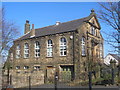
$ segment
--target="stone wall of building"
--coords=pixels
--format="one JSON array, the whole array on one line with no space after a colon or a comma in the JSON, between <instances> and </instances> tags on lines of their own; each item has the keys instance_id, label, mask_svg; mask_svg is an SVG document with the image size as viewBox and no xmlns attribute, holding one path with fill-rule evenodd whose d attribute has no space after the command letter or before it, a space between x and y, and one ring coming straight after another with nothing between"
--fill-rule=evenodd
<instances>
[{"instance_id":1,"label":"stone wall of building","mask_svg":"<svg viewBox=\"0 0 120 90\"><path fill-rule=\"evenodd\" d=\"M97 28L96 30L97 34L96 35L92 35L90 29L91 31L91 25L88 23L84 22L80 27L78 27L76 31L67 32L51 35L44 36L38 37L34 37L23 40L15 41L13 46L10 52L14 53L13 54L12 67L13 73L10 74L13 76L13 84L15 87L19 87L28 86L28 76L31 76L31 79L33 79L33 82L31 82L32 85L41 84L42 84L45 82L53 82L54 80L55 71L56 72L58 72L59 80L62 81L64 74L71 76L69 79L75 78L73 79L75 80L84 81L88 79L88 74L90 61L93 61L94 62L93 56L96 56L96 54L100 55L101 54L97 51L100 51L100 49L99 45L95 46L93 50L92 47L91 41L94 39L98 40L102 42L104 41L100 35L100 32ZM60 39L61 37L65 37L67 41L67 55L65 56L60 56ZM47 57L47 43L49 39L51 39L53 43L53 56L51 57ZM35 58L34 45L36 41L39 41L40 43L40 57ZM24 58L24 44L27 43L29 44L29 58ZM85 37L85 47L86 49L85 54L86 52L85 56L82 56L82 50L81 43L82 37ZM16 47L19 43L20 47L20 58L17 59L16 56ZM33 66L40 66L40 70L36 71L34 70ZM98 58L95 62L99 62L101 59L102 61L101 57L98 56L99 60ZM25 70L24 67L25 66L29 66L29 68ZM20 69L16 69L16 66L20 66ZM92 22L95 18L89 21ZM42 80L39 82L38 78ZM73 71L67 71L68 69ZM22 83L20 86L19 83ZM37 77L36 79L33 77ZM89 32L89 34L86 33ZM69 37L73 36L72 37L72 38ZM66 69L67 73L65 71ZM96 25L96 22L95 23ZM71 75L72 74L74 75Z\"/></svg>"}]
</instances>

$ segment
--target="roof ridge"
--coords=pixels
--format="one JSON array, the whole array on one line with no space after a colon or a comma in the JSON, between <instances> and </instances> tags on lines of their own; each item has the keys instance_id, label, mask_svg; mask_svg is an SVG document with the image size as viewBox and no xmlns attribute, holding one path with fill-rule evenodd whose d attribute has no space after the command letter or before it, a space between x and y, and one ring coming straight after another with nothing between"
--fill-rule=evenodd
<instances>
[{"instance_id":1,"label":"roof ridge","mask_svg":"<svg viewBox=\"0 0 120 90\"><path fill-rule=\"evenodd\" d=\"M83 19L85 19L90 16L86 16L88 17L79 18L79 19L72 20L65 22L59 23L62 24L75 21ZM53 26L57 26L55 25L50 25L48 26L47 26L35 29L36 30L37 30L49 27ZM58 26L59 26L59 25L58 24Z\"/></svg>"}]
</instances>

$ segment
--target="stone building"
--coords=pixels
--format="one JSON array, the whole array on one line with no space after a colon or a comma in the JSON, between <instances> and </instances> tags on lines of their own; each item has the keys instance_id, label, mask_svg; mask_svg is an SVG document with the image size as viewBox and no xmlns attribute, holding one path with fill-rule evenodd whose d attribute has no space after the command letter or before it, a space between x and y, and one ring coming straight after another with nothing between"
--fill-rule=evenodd
<instances>
[{"instance_id":1,"label":"stone building","mask_svg":"<svg viewBox=\"0 0 120 90\"><path fill-rule=\"evenodd\" d=\"M34 24L32 24L32 29L30 29L30 25L28 20L26 20L24 34L23 36L15 40L14 43L9 52L9 59L12 64L11 65L11 69L12 67L10 74L13 76L30 75L30 76L35 74L39 76L43 75L44 82L50 82L54 81L54 76L57 71L59 81L86 80L87 80L88 72L90 70L92 70L92 65L94 66L103 63L103 38L100 32L101 28L95 13L92 9L91 12L89 16L84 18L79 19L61 23L62 22L56 22L56 24L50 26L34 29Z\"/></svg>"}]
</instances>

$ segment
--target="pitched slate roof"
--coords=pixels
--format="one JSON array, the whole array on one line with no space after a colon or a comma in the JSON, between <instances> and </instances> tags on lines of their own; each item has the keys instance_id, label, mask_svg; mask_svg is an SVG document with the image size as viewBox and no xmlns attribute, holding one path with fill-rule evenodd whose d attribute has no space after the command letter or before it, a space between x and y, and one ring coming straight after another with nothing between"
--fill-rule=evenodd
<instances>
[{"instance_id":1,"label":"pitched slate roof","mask_svg":"<svg viewBox=\"0 0 120 90\"><path fill-rule=\"evenodd\" d=\"M108 54L112 56L117 60L120 60L120 56L119 56L116 54Z\"/></svg>"},{"instance_id":2,"label":"pitched slate roof","mask_svg":"<svg viewBox=\"0 0 120 90\"><path fill-rule=\"evenodd\" d=\"M95 13L92 12L88 17L83 18L79 19L66 22L62 23L61 23L58 25L53 25L41 28L35 29L35 36L33 37L38 37L47 35L51 35L54 34L67 32L76 30L84 21L88 21L94 14L95 17ZM15 40L21 40L31 38L30 36L30 32L17 39Z\"/></svg>"}]
</instances>

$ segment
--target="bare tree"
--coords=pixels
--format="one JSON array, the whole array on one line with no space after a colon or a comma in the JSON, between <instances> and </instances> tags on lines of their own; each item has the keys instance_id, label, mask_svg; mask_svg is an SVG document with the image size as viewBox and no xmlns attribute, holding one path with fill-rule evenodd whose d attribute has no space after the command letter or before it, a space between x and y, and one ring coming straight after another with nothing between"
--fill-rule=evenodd
<instances>
[{"instance_id":1,"label":"bare tree","mask_svg":"<svg viewBox=\"0 0 120 90\"><path fill-rule=\"evenodd\" d=\"M0 31L1 37L0 35L1 40L0 38L0 44L1 42L2 46L0 49L0 54L1 54L3 58L1 59L5 60L7 58L8 52L8 51L12 45L14 39L18 36L19 36L18 28L15 24L15 23L7 21L5 18L5 8L0 8L0 13L2 13L0 16Z\"/></svg>"},{"instance_id":2,"label":"bare tree","mask_svg":"<svg viewBox=\"0 0 120 90\"><path fill-rule=\"evenodd\" d=\"M108 36L107 40L104 40L110 44L113 48L114 46L114 51L118 51L117 52L120 57L120 2L109 2L105 3L100 3L98 4L102 7L100 11L98 11L98 18L108 25L108 26L112 28L111 32L113 33L110 33L102 32ZM120 62L119 60L118 70L119 72L118 73L118 77L120 77Z\"/></svg>"},{"instance_id":3,"label":"bare tree","mask_svg":"<svg viewBox=\"0 0 120 90\"><path fill-rule=\"evenodd\" d=\"M108 26L112 27L113 30L110 30L114 33L107 33L103 31L101 31L109 37L105 40L105 41L113 47L114 47L115 50L114 51L118 52L119 55L120 53L120 3L118 2L108 2L106 3L100 3L98 4L102 7L101 10L98 11L98 17L101 21L102 19L102 22L106 23Z\"/></svg>"}]
</instances>

